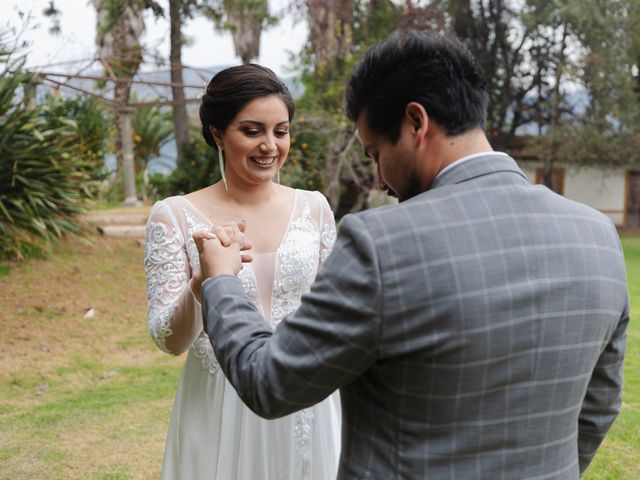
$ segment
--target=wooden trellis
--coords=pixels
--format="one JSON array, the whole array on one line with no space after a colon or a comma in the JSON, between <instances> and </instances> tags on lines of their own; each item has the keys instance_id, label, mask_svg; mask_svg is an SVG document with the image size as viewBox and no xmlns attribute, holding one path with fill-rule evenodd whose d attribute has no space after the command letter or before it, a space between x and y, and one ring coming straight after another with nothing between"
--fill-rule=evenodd
<instances>
[{"instance_id":1,"label":"wooden trellis","mask_svg":"<svg viewBox=\"0 0 640 480\"><path fill-rule=\"evenodd\" d=\"M209 79L201 73L199 69L184 65L162 64L174 68L189 69L195 71L204 83L199 85L189 84L178 84L167 81L144 80L139 78L140 72L129 78L118 77L111 66L118 61L118 69L123 70L122 64L128 59L120 58L94 58L33 67L29 71L38 77L40 84L49 86L57 91L63 88L97 98L120 115L121 121L122 145L122 156L123 160L122 171L125 188L125 206L134 206L138 204L136 192L133 147L133 132L131 126L131 114L136 109L163 106L169 106L199 103L201 94ZM193 93L190 97L188 94L184 100L162 99L163 94L159 100L150 101L121 103L110 97L104 92L113 89L105 88L91 90L73 83L76 80L89 80L106 86L119 84L140 85L151 87L173 88L180 87ZM55 67L73 65L77 66L74 72L57 72L50 69ZM85 73L98 63L105 74L101 75ZM30 91L28 95L35 98L35 91Z\"/></svg>"}]
</instances>

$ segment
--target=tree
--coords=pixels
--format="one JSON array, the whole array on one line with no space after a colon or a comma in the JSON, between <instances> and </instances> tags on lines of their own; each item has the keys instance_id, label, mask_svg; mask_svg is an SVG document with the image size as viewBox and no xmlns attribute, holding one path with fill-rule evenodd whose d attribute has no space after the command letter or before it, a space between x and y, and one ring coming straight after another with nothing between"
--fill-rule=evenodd
<instances>
[{"instance_id":1,"label":"tree","mask_svg":"<svg viewBox=\"0 0 640 480\"><path fill-rule=\"evenodd\" d=\"M184 152L184 148L189 142L189 119L185 100L182 57L182 47L186 41L182 31L182 26L185 21L192 18L196 13L201 12L206 14L213 18L221 18L221 9L220 0L169 0L170 44L170 64L173 105L172 104L174 131L178 159Z\"/></svg>"},{"instance_id":2,"label":"tree","mask_svg":"<svg viewBox=\"0 0 640 480\"><path fill-rule=\"evenodd\" d=\"M530 14L530 7L526 1L517 3L509 0L448 0L446 8L451 18L453 31L455 35L467 44L474 55L485 77L489 94L489 106L486 128L491 139L500 147L508 147L516 134L517 129L530 121L528 98L535 87L531 70L531 60L528 53L530 48L535 48L535 43L532 39L536 31L537 19L527 22L521 20Z\"/></svg>"},{"instance_id":3,"label":"tree","mask_svg":"<svg viewBox=\"0 0 640 480\"><path fill-rule=\"evenodd\" d=\"M137 203L135 186L131 130L131 110L128 106L131 89L131 81L138 70L143 58L143 48L140 42L140 38L145 29L143 13L146 8L151 8L156 15L162 15L163 9L153 0L92 0L97 14L96 45L106 71L114 82L114 100L118 107L115 114L116 134L115 147L118 167L123 172L125 183L125 203L131 205Z\"/></svg>"},{"instance_id":4,"label":"tree","mask_svg":"<svg viewBox=\"0 0 640 480\"><path fill-rule=\"evenodd\" d=\"M353 39L353 31L355 0L306 0L306 5L308 12L309 36L308 40L309 50L312 55L315 69L320 73L327 70L330 63L347 58L352 52L354 44Z\"/></svg>"},{"instance_id":5,"label":"tree","mask_svg":"<svg viewBox=\"0 0 640 480\"><path fill-rule=\"evenodd\" d=\"M170 65L173 103L172 107L174 131L178 158L182 154L184 146L189 143L189 122L185 100L183 72L181 51L183 43L182 24L185 18L191 16L191 11L194 6L194 2L189 0L169 0L170 42Z\"/></svg>"},{"instance_id":6,"label":"tree","mask_svg":"<svg viewBox=\"0 0 640 480\"><path fill-rule=\"evenodd\" d=\"M523 1L493 0L448 0L447 6L454 32L467 43L478 60L487 80L490 99L487 128L494 147L509 150L519 134L537 132L528 145L544 162L544 183L550 186L553 166L557 161L585 163L619 162L628 157L629 149L637 145L632 133L637 122L637 108L630 88L633 76L633 38L638 42L637 25L637 0L529 0Z\"/></svg>"},{"instance_id":7,"label":"tree","mask_svg":"<svg viewBox=\"0 0 640 480\"><path fill-rule=\"evenodd\" d=\"M247 64L260 55L260 40L263 29L268 26L276 23L276 18L270 15L269 10L268 0L221 0L221 5L217 2L204 6L203 10L208 17L213 20L216 29L231 32L236 55L240 57L243 64Z\"/></svg>"},{"instance_id":8,"label":"tree","mask_svg":"<svg viewBox=\"0 0 640 480\"><path fill-rule=\"evenodd\" d=\"M162 147L169 143L173 137L173 128L170 112L161 107L149 107L137 109L132 117L132 121L134 144L134 152L136 163L136 172L139 173L143 171L147 168L149 160L160 155Z\"/></svg>"},{"instance_id":9,"label":"tree","mask_svg":"<svg viewBox=\"0 0 640 480\"><path fill-rule=\"evenodd\" d=\"M136 110L132 117L133 140L136 176L142 175L142 182L143 186L142 193L143 201L147 200L149 178L148 169L149 160L154 157L158 157L161 153L161 149L173 138L174 129L172 120L172 116L166 109L155 107L147 107Z\"/></svg>"},{"instance_id":10,"label":"tree","mask_svg":"<svg viewBox=\"0 0 640 480\"><path fill-rule=\"evenodd\" d=\"M637 58L636 43L639 33L631 34L633 26L638 27L638 17L634 15L634 0L605 1L601 0L584 0L586 2L568 1L564 4L563 14L574 36L580 43L580 55L574 64L575 72L572 79L585 94L580 110L574 108L569 116L565 114L549 133L559 138L558 155L563 161L580 164L623 165L640 162L637 155L640 144L640 104L634 76L634 62Z\"/></svg>"},{"instance_id":11,"label":"tree","mask_svg":"<svg viewBox=\"0 0 640 480\"><path fill-rule=\"evenodd\" d=\"M293 161L286 170L300 170L299 165L305 166L307 187L321 188L327 196L332 208L339 216L349 211L355 211L366 208L369 195L376 184L376 173L369 159L365 158L358 144L355 128L346 118L343 111L344 87L354 64L370 44L387 36L404 16L404 11L389 0L351 0L343 2L335 0L305 0L304 4L309 24L309 39L301 56L302 80L306 91L298 103L300 114L294 126L294 136L296 140L290 155Z\"/></svg>"}]
</instances>

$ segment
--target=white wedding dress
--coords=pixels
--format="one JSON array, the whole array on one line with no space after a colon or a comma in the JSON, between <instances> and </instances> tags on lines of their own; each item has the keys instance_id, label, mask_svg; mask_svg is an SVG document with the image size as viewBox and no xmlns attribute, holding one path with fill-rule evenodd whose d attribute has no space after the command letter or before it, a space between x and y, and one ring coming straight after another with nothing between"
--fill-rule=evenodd
<instances>
[{"instance_id":1,"label":"white wedding dress","mask_svg":"<svg viewBox=\"0 0 640 480\"><path fill-rule=\"evenodd\" d=\"M257 416L244 405L220 369L207 336L202 330L201 306L192 294L189 284L192 273L200 271L199 260L192 233L212 228L212 222L184 197L176 196L158 202L153 206L147 225L145 244L145 266L149 309L148 327L157 346L167 352L165 340L173 334L174 324L188 325L182 344L190 346L176 396L168 432L161 478L175 480L331 480L336 476L340 447L340 406L337 392L315 406L276 420L266 420ZM255 255L252 263L244 266L239 274L247 294L264 314L265 320L275 328L284 316L299 305L301 295L308 290L334 243L336 234L334 219L326 199L321 193L296 190L288 227L276 252Z\"/></svg>"}]
</instances>

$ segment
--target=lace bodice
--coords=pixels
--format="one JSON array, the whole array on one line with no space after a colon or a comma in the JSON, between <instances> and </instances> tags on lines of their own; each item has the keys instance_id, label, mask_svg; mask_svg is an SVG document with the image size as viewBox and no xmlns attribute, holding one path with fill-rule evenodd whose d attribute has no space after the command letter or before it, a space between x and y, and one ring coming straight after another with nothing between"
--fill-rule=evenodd
<instances>
[{"instance_id":1,"label":"lace bodice","mask_svg":"<svg viewBox=\"0 0 640 480\"><path fill-rule=\"evenodd\" d=\"M200 269L198 254L192 235L198 230L208 230L213 226L209 219L184 197L176 196L157 202L152 208L146 230L144 263L147 280L148 312L148 328L157 346L167 353L166 339L173 335L172 345L183 345L181 351L190 347L195 355L201 360L203 368L214 374L219 367L207 336L202 330L201 306L190 289L189 281ZM253 263L244 266L239 275L245 290L274 329L285 315L298 307L302 294L308 291L315 278L318 269L328 257L336 237L335 222L327 201L321 193L296 190L287 229L276 252L256 255Z\"/></svg>"}]
</instances>

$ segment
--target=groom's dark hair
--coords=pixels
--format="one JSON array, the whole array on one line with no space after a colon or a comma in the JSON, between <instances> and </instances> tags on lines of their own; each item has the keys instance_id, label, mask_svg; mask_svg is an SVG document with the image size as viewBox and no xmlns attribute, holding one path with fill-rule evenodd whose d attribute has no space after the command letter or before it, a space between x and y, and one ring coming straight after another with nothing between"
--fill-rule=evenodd
<instances>
[{"instance_id":1,"label":"groom's dark hair","mask_svg":"<svg viewBox=\"0 0 640 480\"><path fill-rule=\"evenodd\" d=\"M488 102L488 95L483 78L472 54L462 42L441 35L427 33L409 29L395 32L385 41L372 47L355 68L348 82L345 96L346 112L350 120L356 122L362 112L366 111L367 126L373 133L386 135L394 144L399 139L401 122L407 103L416 102L422 104L429 116L450 136L461 134L477 127L484 127Z\"/></svg>"}]
</instances>

